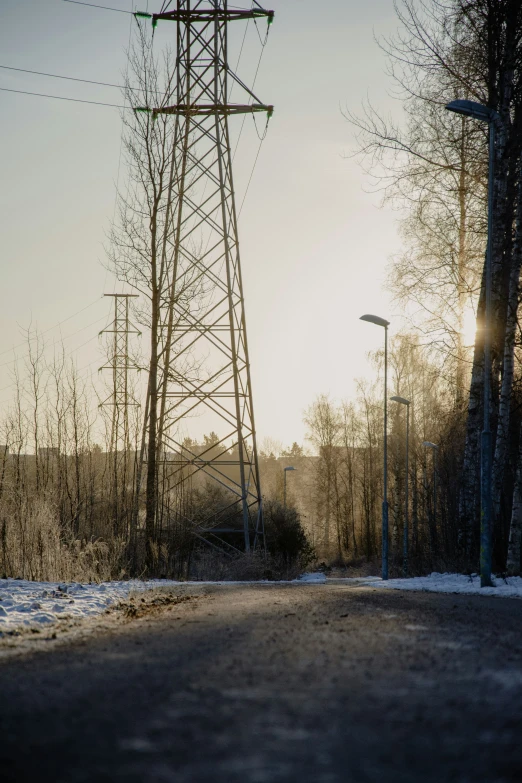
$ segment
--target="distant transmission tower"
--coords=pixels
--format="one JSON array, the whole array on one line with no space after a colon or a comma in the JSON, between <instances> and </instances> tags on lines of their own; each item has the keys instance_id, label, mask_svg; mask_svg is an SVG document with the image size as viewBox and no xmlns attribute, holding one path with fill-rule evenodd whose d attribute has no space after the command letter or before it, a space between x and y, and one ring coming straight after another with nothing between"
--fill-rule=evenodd
<instances>
[{"instance_id":1,"label":"distant transmission tower","mask_svg":"<svg viewBox=\"0 0 522 783\"><path fill-rule=\"evenodd\" d=\"M129 299L138 296L131 294L104 294L114 299L114 319L110 325L99 334L113 334L112 348L107 364L101 367L100 370L112 369L112 390L110 395L100 406L112 406L110 446L110 459L112 459L112 490L115 513L115 519L118 520L124 510L120 493L125 491L129 466L130 447L129 408L138 404L129 388L129 370L138 368L129 358L129 335L141 333L130 323L129 310Z\"/></svg>"},{"instance_id":2,"label":"distant transmission tower","mask_svg":"<svg viewBox=\"0 0 522 783\"><path fill-rule=\"evenodd\" d=\"M166 114L175 116L175 173L169 239L173 259L170 284L172 309L163 333L165 347L161 411L158 434L161 445L163 495L171 494L200 474L218 482L228 499L227 508L194 526L194 532L216 546L249 549L265 544L241 269L228 116L263 113L270 117L274 107L262 103L232 71L228 62L228 27L230 22L264 19L270 24L275 14L254 3L252 9L241 10L224 0L176 0L176 10L168 10L174 3L164 2L162 12L151 15L154 27L160 19L175 22L177 31L176 105L152 109L153 115ZM201 450L186 435L189 418L200 417L207 431L217 434ZM229 103L231 83L244 95L243 102Z\"/></svg>"}]
</instances>

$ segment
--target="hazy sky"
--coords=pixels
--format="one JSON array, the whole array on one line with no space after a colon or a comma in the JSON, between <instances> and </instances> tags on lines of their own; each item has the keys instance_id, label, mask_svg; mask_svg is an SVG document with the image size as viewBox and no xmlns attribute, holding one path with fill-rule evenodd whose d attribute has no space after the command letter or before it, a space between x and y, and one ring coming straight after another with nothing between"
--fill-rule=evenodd
<instances>
[{"instance_id":1,"label":"hazy sky","mask_svg":"<svg viewBox=\"0 0 522 783\"><path fill-rule=\"evenodd\" d=\"M366 352L382 344L382 330L357 320L364 311L391 316L387 294L381 288L386 260L399 248L395 212L379 208L379 196L366 192L369 183L356 163L345 156L353 149L352 130L340 112L343 106L357 111L366 95L384 112L400 110L389 97L384 59L373 37L392 33L396 26L392 0L330 0L325 5L311 0L272 0L276 16L266 45L255 91L264 102L276 105L240 219L240 235L256 420L259 438L270 436L288 443L304 440L303 411L320 392L339 399L354 396L354 378L369 374ZM2 150L1 209L0 406L9 402L13 348L21 342L20 329L32 322L45 331L49 347L62 336L84 375L100 365L97 334L108 319L110 303L101 294L115 290L115 282L103 265L105 236L114 211L116 183L125 184L125 166L119 166L121 121L118 109L0 92ZM0 65L121 84L133 17L56 0L1 0ZM120 104L122 99L118 90L0 69L0 87ZM240 204L259 143L250 117L235 164L236 196ZM260 53L259 38L251 27L239 73L247 82ZM175 25L164 24L158 34L159 44L174 35ZM107 5L124 10L134 8L128 0L111 0ZM158 10L161 0L149 0L148 11ZM26 352L21 345L14 352L22 358ZM145 11L148 0L134 6Z\"/></svg>"}]
</instances>

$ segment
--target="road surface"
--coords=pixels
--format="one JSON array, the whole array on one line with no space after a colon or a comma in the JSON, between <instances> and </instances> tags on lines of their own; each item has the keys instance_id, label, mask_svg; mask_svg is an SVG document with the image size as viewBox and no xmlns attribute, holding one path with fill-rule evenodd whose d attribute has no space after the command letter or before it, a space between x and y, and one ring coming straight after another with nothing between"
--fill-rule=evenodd
<instances>
[{"instance_id":1,"label":"road surface","mask_svg":"<svg viewBox=\"0 0 522 783\"><path fill-rule=\"evenodd\" d=\"M377 590L364 587L305 584L193 588L198 598L89 637L47 643L47 650L0 661L0 781L7 782L96 783L327 783L503 783L522 781L522 600Z\"/></svg>"}]
</instances>

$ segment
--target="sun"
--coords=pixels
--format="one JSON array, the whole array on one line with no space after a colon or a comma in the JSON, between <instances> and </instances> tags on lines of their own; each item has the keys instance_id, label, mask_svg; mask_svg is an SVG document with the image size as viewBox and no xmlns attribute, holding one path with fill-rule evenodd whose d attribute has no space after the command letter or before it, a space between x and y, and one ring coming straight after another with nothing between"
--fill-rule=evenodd
<instances>
[{"instance_id":1,"label":"sun","mask_svg":"<svg viewBox=\"0 0 522 783\"><path fill-rule=\"evenodd\" d=\"M473 347L475 343L476 325L476 314L472 306L468 305L465 309L463 319L462 338L465 347Z\"/></svg>"}]
</instances>

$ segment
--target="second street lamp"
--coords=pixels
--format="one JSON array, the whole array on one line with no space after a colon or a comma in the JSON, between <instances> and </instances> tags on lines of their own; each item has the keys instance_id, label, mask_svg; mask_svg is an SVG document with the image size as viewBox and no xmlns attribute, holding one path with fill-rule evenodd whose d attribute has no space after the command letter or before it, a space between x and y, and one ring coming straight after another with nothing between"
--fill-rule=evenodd
<instances>
[{"instance_id":1,"label":"second street lamp","mask_svg":"<svg viewBox=\"0 0 522 783\"><path fill-rule=\"evenodd\" d=\"M409 524L409 435L409 426L410 400L399 396L392 396L391 400L406 406L406 443L405 466L405 512L404 521L403 544L403 575L406 579L408 572L408 562Z\"/></svg>"},{"instance_id":2,"label":"second street lamp","mask_svg":"<svg viewBox=\"0 0 522 783\"><path fill-rule=\"evenodd\" d=\"M496 111L482 104L467 100L456 100L446 104L446 109L455 113L488 123L489 127L488 213L488 225L485 276L484 348L484 423L481 439L481 536L480 559L481 587L492 586L491 576L492 554L491 548L492 526L492 442L490 427L491 366L492 274L492 227L493 205L494 169L495 127L500 118Z\"/></svg>"},{"instance_id":3,"label":"second street lamp","mask_svg":"<svg viewBox=\"0 0 522 783\"><path fill-rule=\"evenodd\" d=\"M384 453L383 462L383 491L382 514L382 580L388 580L388 511L387 488L387 363L388 341L388 327L390 322L378 316L369 314L365 314L359 319L383 327L385 331L384 366L384 440L383 449Z\"/></svg>"},{"instance_id":4,"label":"second street lamp","mask_svg":"<svg viewBox=\"0 0 522 783\"><path fill-rule=\"evenodd\" d=\"M297 469L293 466L289 466L284 468L284 510L286 513L286 509L287 487L287 472L290 471L294 471Z\"/></svg>"}]
</instances>

